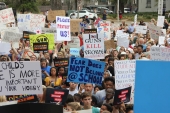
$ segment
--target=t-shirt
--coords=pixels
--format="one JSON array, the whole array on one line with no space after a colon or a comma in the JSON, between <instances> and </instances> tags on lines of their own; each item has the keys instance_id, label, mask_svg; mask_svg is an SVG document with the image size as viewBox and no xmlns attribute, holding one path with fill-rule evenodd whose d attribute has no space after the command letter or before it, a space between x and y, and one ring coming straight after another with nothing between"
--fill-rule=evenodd
<instances>
[{"instance_id":1,"label":"t-shirt","mask_svg":"<svg viewBox=\"0 0 170 113\"><path fill-rule=\"evenodd\" d=\"M92 113L100 113L100 109L97 108L92 106Z\"/></svg>"},{"instance_id":2,"label":"t-shirt","mask_svg":"<svg viewBox=\"0 0 170 113\"><path fill-rule=\"evenodd\" d=\"M69 90L69 94L73 96L74 96L74 94L78 93L78 90L76 88L74 91L70 91L68 87L67 89Z\"/></svg>"},{"instance_id":3,"label":"t-shirt","mask_svg":"<svg viewBox=\"0 0 170 113\"><path fill-rule=\"evenodd\" d=\"M48 66L44 68L41 68L41 70L46 71L50 76L50 72L51 66ZM42 73L42 79L44 80L46 76Z\"/></svg>"},{"instance_id":4,"label":"t-shirt","mask_svg":"<svg viewBox=\"0 0 170 113\"><path fill-rule=\"evenodd\" d=\"M97 98L98 96L98 101L99 103L103 103L104 100L106 96L106 92L104 88L103 90L98 91L96 94Z\"/></svg>"},{"instance_id":5,"label":"t-shirt","mask_svg":"<svg viewBox=\"0 0 170 113\"><path fill-rule=\"evenodd\" d=\"M54 83L54 86L60 86L62 82L62 78L57 78ZM46 77L45 80L45 82L49 84L49 86L51 81L50 77Z\"/></svg>"}]
</instances>

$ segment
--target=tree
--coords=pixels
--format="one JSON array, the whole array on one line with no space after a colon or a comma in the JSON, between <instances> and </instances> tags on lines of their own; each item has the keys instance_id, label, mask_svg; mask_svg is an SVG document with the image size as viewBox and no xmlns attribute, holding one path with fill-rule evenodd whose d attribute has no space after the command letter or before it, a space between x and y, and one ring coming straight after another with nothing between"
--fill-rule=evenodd
<instances>
[{"instance_id":1,"label":"tree","mask_svg":"<svg viewBox=\"0 0 170 113\"><path fill-rule=\"evenodd\" d=\"M62 9L62 5L61 0L50 0L51 2L51 6L52 10L61 10Z\"/></svg>"},{"instance_id":2,"label":"tree","mask_svg":"<svg viewBox=\"0 0 170 113\"><path fill-rule=\"evenodd\" d=\"M12 8L17 10L18 11L23 12L21 13L28 12L39 12L37 5L38 7L38 5L36 1L37 0L5 0L5 2L9 7L13 7Z\"/></svg>"},{"instance_id":3,"label":"tree","mask_svg":"<svg viewBox=\"0 0 170 113\"><path fill-rule=\"evenodd\" d=\"M127 4L128 0L119 0L119 11L120 9L123 14L124 12L124 5ZM113 5L117 5L117 0L109 0L109 3L110 1Z\"/></svg>"}]
</instances>

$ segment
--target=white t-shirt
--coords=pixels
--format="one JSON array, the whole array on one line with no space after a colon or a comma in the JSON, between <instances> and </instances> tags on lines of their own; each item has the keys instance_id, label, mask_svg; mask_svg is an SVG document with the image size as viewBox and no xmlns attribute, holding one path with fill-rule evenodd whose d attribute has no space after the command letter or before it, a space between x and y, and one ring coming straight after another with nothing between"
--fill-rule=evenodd
<instances>
[{"instance_id":1,"label":"white t-shirt","mask_svg":"<svg viewBox=\"0 0 170 113\"><path fill-rule=\"evenodd\" d=\"M74 96L74 94L78 93L78 90L76 88L74 91L70 91L68 87L67 89L69 90L69 94L73 96Z\"/></svg>"}]
</instances>

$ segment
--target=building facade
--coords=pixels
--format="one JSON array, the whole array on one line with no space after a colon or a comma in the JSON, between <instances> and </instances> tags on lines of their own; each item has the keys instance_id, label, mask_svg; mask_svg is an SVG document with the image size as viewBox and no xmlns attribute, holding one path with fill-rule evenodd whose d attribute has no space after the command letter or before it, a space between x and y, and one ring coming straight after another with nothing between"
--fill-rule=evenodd
<instances>
[{"instance_id":1,"label":"building facade","mask_svg":"<svg viewBox=\"0 0 170 113\"><path fill-rule=\"evenodd\" d=\"M157 12L158 10L158 2L157 1L159 0L155 1L157 0L137 0L138 13L139 12ZM170 0L164 0L164 1L163 5L164 3L163 7L167 10L165 11L170 11Z\"/></svg>"}]
</instances>

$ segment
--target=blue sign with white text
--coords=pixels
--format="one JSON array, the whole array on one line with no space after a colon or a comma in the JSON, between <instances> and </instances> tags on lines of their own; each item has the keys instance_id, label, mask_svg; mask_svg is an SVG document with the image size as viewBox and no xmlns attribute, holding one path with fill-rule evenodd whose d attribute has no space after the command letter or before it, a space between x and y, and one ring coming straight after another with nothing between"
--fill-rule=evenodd
<instances>
[{"instance_id":1,"label":"blue sign with white text","mask_svg":"<svg viewBox=\"0 0 170 113\"><path fill-rule=\"evenodd\" d=\"M69 61L68 74L67 82L85 83L99 84L100 85L102 84L102 80L105 66L105 62L102 62L95 60L88 59L76 57L70 57Z\"/></svg>"},{"instance_id":2,"label":"blue sign with white text","mask_svg":"<svg viewBox=\"0 0 170 113\"><path fill-rule=\"evenodd\" d=\"M80 52L79 54L80 49L78 48L70 48L70 53L71 55L80 56Z\"/></svg>"}]
</instances>

